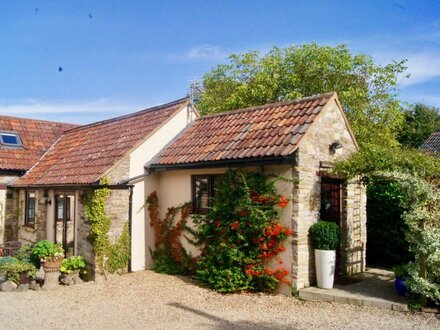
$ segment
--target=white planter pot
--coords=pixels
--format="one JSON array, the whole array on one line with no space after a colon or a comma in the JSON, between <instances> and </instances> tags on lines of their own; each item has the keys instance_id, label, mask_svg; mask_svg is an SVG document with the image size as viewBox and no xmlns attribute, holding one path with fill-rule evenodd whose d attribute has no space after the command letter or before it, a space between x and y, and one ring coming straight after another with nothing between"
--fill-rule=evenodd
<instances>
[{"instance_id":1,"label":"white planter pot","mask_svg":"<svg viewBox=\"0 0 440 330\"><path fill-rule=\"evenodd\" d=\"M319 250L315 249L315 263L317 280L317 284L319 288L330 289L333 287L335 268L336 255L336 251L328 250Z\"/></svg>"}]
</instances>

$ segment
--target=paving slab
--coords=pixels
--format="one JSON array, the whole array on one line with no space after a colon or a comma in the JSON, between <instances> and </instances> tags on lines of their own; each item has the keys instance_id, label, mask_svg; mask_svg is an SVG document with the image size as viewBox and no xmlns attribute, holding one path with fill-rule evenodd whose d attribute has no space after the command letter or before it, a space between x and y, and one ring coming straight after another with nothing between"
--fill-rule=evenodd
<instances>
[{"instance_id":1,"label":"paving slab","mask_svg":"<svg viewBox=\"0 0 440 330\"><path fill-rule=\"evenodd\" d=\"M394 286L394 276L393 272L381 269L370 268L363 273L351 276L350 280L340 281L340 283L346 282L346 284L335 284L333 289L323 289L315 287L306 288L299 290L299 297L305 300L333 302L361 306L367 306L385 309L403 311L408 311L408 298L397 295Z\"/></svg>"}]
</instances>

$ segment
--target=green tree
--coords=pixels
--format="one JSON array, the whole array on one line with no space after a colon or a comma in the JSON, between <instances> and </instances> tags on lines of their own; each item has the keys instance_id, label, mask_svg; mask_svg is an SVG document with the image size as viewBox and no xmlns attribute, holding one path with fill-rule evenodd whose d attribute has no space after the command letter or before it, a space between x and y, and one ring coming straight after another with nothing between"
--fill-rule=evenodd
<instances>
[{"instance_id":1,"label":"green tree","mask_svg":"<svg viewBox=\"0 0 440 330\"><path fill-rule=\"evenodd\" d=\"M401 131L398 138L400 143L405 146L415 148L419 148L428 137L435 131L440 130L440 113L438 108L425 105L423 104L419 103L404 111L405 120Z\"/></svg>"},{"instance_id":2,"label":"green tree","mask_svg":"<svg viewBox=\"0 0 440 330\"><path fill-rule=\"evenodd\" d=\"M375 64L371 57L363 54L353 55L346 45L330 46L321 46L313 43L285 48L275 47L265 55L255 51L237 55L230 55L228 64L219 65L205 75L203 81L203 91L197 106L202 114L215 113L245 107L298 98L331 91L337 92L359 143L363 146L377 144L398 145L396 137L402 125L403 117L399 102L396 98L399 77L405 70L405 60L388 64L384 66Z\"/></svg>"}]
</instances>

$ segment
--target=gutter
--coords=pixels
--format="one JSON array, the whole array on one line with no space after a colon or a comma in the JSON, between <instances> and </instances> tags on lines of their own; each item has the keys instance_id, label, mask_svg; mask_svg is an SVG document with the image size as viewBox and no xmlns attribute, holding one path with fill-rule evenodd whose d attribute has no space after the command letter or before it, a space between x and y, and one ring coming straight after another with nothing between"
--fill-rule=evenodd
<instances>
[{"instance_id":1,"label":"gutter","mask_svg":"<svg viewBox=\"0 0 440 330\"><path fill-rule=\"evenodd\" d=\"M168 170L193 169L209 168L220 167L238 167L255 166L268 165L283 164L294 165L296 162L296 158L295 154L287 156L268 157L233 159L216 161L196 162L192 163L170 164L152 164L148 166L149 172L155 171Z\"/></svg>"}]
</instances>

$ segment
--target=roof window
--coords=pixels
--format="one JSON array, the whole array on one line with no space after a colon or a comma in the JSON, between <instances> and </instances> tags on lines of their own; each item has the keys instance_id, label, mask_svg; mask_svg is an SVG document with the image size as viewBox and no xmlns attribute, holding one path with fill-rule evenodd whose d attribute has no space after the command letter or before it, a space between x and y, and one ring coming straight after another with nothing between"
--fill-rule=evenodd
<instances>
[{"instance_id":1,"label":"roof window","mask_svg":"<svg viewBox=\"0 0 440 330\"><path fill-rule=\"evenodd\" d=\"M11 132L0 132L0 144L1 146L16 147L21 147L22 145L20 138L18 134L19 133Z\"/></svg>"}]
</instances>

